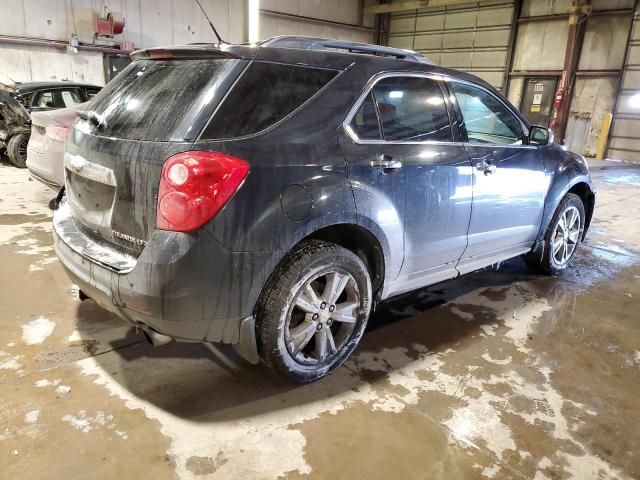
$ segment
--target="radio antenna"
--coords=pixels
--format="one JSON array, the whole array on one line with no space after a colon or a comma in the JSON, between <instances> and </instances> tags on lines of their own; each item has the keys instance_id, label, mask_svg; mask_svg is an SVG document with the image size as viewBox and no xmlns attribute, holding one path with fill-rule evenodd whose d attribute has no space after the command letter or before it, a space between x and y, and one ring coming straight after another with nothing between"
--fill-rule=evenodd
<instances>
[{"instance_id":1,"label":"radio antenna","mask_svg":"<svg viewBox=\"0 0 640 480\"><path fill-rule=\"evenodd\" d=\"M195 1L201 10L203 14L207 20L209 24L219 43L220 44L224 43L228 45L228 42L225 42L221 37L212 22L202 6L199 0L195 0Z\"/></svg>"}]
</instances>

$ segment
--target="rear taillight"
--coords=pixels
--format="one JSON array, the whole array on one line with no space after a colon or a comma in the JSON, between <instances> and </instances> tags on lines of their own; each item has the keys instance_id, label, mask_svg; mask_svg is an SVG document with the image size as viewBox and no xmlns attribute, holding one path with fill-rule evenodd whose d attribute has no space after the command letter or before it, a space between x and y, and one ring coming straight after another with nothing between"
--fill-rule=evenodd
<instances>
[{"instance_id":1,"label":"rear taillight","mask_svg":"<svg viewBox=\"0 0 640 480\"><path fill-rule=\"evenodd\" d=\"M69 129L65 127L46 127L46 134L51 140L64 142L68 135Z\"/></svg>"},{"instance_id":2,"label":"rear taillight","mask_svg":"<svg viewBox=\"0 0 640 480\"><path fill-rule=\"evenodd\" d=\"M169 158L163 166L158 198L156 228L164 230L187 232L197 229L214 217L239 188L249 172L249 165L244 161L222 153L202 151L190 151L177 154Z\"/></svg>"}]
</instances>

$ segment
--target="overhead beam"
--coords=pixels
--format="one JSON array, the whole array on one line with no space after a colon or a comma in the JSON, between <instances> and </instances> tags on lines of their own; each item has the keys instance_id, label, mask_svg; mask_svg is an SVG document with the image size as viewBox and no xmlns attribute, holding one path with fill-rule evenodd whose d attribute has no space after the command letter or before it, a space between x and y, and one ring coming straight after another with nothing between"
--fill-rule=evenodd
<instances>
[{"instance_id":1,"label":"overhead beam","mask_svg":"<svg viewBox=\"0 0 640 480\"><path fill-rule=\"evenodd\" d=\"M418 1L402 1L391 3L369 6L364 9L364 14L379 14L397 12L420 9L431 7L439 7L453 5L478 3L477 1L463 0L420 0Z\"/></svg>"},{"instance_id":2,"label":"overhead beam","mask_svg":"<svg viewBox=\"0 0 640 480\"><path fill-rule=\"evenodd\" d=\"M367 27L357 24L353 24L305 16L294 14L275 11L261 8L260 13L267 16L292 20L298 20L306 22L345 28L370 32L374 31L372 27Z\"/></svg>"},{"instance_id":3,"label":"overhead beam","mask_svg":"<svg viewBox=\"0 0 640 480\"><path fill-rule=\"evenodd\" d=\"M366 14L381 14L386 13L403 11L420 9L426 7L429 2L426 0L421 1L406 1L394 3L375 5L365 7L364 12Z\"/></svg>"}]
</instances>

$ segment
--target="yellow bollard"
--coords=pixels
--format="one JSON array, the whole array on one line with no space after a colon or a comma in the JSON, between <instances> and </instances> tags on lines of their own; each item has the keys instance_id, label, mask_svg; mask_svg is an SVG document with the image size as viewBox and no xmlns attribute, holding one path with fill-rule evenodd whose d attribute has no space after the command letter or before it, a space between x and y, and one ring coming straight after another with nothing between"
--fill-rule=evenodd
<instances>
[{"instance_id":1,"label":"yellow bollard","mask_svg":"<svg viewBox=\"0 0 640 480\"><path fill-rule=\"evenodd\" d=\"M610 129L612 122L612 117L613 117L611 113L605 113L604 116L600 134L599 146L598 147L596 157L597 160L603 160L607 144Z\"/></svg>"}]
</instances>

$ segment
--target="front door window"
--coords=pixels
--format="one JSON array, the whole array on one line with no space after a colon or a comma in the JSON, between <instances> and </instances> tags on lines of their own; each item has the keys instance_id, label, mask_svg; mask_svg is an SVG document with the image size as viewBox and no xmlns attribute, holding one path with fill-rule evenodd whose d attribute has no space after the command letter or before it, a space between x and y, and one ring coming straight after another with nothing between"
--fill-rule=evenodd
<instances>
[{"instance_id":1,"label":"front door window","mask_svg":"<svg viewBox=\"0 0 640 480\"><path fill-rule=\"evenodd\" d=\"M508 108L487 92L478 88L465 84L454 83L451 85L463 117L469 143L480 144L500 144L504 145L521 144L524 134L521 122L517 118Z\"/></svg>"}]
</instances>

